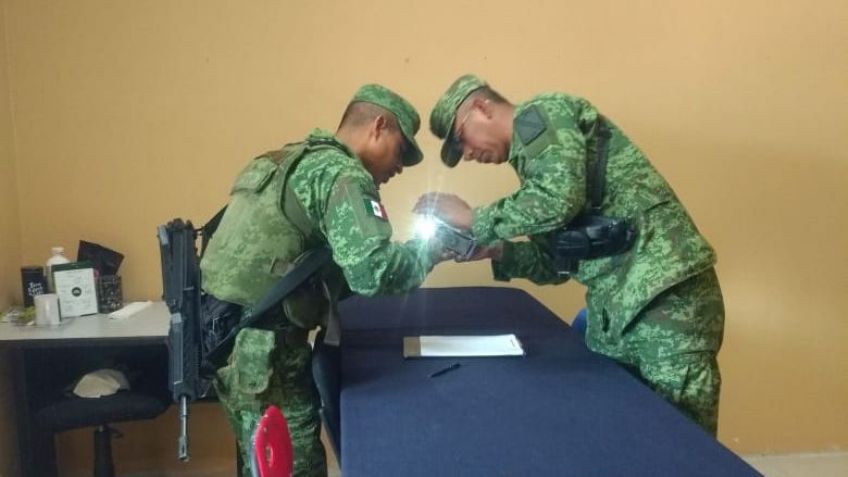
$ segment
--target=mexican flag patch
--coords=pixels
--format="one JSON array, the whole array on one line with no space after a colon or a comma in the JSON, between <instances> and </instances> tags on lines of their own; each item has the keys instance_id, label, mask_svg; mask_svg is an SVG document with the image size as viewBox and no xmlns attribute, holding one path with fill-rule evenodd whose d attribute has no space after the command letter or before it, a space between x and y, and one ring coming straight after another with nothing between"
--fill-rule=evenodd
<instances>
[{"instance_id":1,"label":"mexican flag patch","mask_svg":"<svg viewBox=\"0 0 848 477\"><path fill-rule=\"evenodd\" d=\"M364 199L366 210L370 214L379 218L383 220L388 220L386 211L383 205L375 200L369 199Z\"/></svg>"}]
</instances>

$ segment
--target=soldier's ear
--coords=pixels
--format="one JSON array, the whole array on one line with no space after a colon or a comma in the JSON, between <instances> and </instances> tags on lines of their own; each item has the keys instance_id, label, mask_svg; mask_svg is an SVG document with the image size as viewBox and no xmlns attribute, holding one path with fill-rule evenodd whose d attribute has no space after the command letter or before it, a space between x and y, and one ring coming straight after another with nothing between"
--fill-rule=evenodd
<instances>
[{"instance_id":1,"label":"soldier's ear","mask_svg":"<svg viewBox=\"0 0 848 477\"><path fill-rule=\"evenodd\" d=\"M385 116L381 114L376 117L373 123L375 129L379 136L387 131L389 125L387 120Z\"/></svg>"},{"instance_id":2,"label":"soldier's ear","mask_svg":"<svg viewBox=\"0 0 848 477\"><path fill-rule=\"evenodd\" d=\"M480 98L478 97L473 99L472 107L479 110L487 119L491 119L493 115L493 103L488 99Z\"/></svg>"},{"instance_id":3,"label":"soldier's ear","mask_svg":"<svg viewBox=\"0 0 848 477\"><path fill-rule=\"evenodd\" d=\"M372 140L379 140L383 135L386 131L388 124L386 118L382 115L380 115L371 120L367 127L367 137Z\"/></svg>"}]
</instances>

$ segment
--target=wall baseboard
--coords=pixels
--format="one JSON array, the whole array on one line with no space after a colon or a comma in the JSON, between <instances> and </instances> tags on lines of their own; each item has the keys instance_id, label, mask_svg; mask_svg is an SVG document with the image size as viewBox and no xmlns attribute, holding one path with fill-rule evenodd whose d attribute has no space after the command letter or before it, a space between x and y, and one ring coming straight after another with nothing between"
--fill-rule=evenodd
<instances>
[{"instance_id":1,"label":"wall baseboard","mask_svg":"<svg viewBox=\"0 0 848 477\"><path fill-rule=\"evenodd\" d=\"M825 452L821 453L787 454L754 454L741 456L743 459L767 477L804 477L808 476L825 477L842 477L848 475L848 452Z\"/></svg>"},{"instance_id":2,"label":"wall baseboard","mask_svg":"<svg viewBox=\"0 0 848 477\"><path fill-rule=\"evenodd\" d=\"M124 477L232 477L234 471L231 466L227 466L226 468L214 469L203 471L183 471L149 472L128 474ZM328 469L328 477L340 477L340 473L337 467L330 466Z\"/></svg>"},{"instance_id":3,"label":"wall baseboard","mask_svg":"<svg viewBox=\"0 0 848 477\"><path fill-rule=\"evenodd\" d=\"M191 471L182 471L178 470L168 471L161 471L126 474L126 477L233 477L234 469L230 466L225 467L227 468L204 470L206 471L199 471L195 470Z\"/></svg>"}]
</instances>

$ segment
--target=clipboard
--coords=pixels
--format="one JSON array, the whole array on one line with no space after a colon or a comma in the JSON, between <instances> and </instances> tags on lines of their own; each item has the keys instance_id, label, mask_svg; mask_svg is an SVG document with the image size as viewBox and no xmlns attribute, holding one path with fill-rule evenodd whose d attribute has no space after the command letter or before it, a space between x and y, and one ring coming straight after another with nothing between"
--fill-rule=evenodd
<instances>
[{"instance_id":1,"label":"clipboard","mask_svg":"<svg viewBox=\"0 0 848 477\"><path fill-rule=\"evenodd\" d=\"M525 352L521 343L515 334L506 334L502 335L434 335L408 336L403 338L403 358L452 357L487 357L524 356Z\"/></svg>"},{"instance_id":2,"label":"clipboard","mask_svg":"<svg viewBox=\"0 0 848 477\"><path fill-rule=\"evenodd\" d=\"M98 310L95 275L93 266L91 262L82 261L65 264L54 265L51 269L53 276L54 286L59 299L60 316L64 318L96 314Z\"/></svg>"}]
</instances>

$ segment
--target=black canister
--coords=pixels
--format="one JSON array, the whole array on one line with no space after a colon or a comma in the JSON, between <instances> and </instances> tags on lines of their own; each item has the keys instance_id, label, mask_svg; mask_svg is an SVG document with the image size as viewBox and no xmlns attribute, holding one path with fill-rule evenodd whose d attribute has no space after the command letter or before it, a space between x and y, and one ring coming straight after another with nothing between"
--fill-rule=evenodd
<instances>
[{"instance_id":1,"label":"black canister","mask_svg":"<svg viewBox=\"0 0 848 477\"><path fill-rule=\"evenodd\" d=\"M33 297L47 292L46 281L43 272L43 267L39 266L26 266L21 268L22 290L24 306L27 307L34 305Z\"/></svg>"},{"instance_id":2,"label":"black canister","mask_svg":"<svg viewBox=\"0 0 848 477\"><path fill-rule=\"evenodd\" d=\"M121 277L118 275L107 275L99 277L97 281L98 291L98 311L101 313L109 313L118 310L123 306Z\"/></svg>"}]
</instances>

